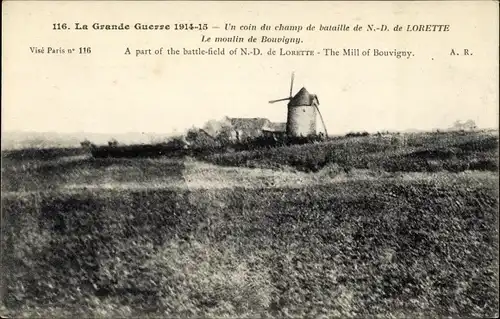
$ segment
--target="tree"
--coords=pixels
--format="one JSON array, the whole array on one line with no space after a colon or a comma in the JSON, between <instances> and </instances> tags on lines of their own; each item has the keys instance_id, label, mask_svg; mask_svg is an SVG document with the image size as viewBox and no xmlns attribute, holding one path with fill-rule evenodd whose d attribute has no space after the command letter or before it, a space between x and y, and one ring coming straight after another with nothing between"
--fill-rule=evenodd
<instances>
[{"instance_id":1,"label":"tree","mask_svg":"<svg viewBox=\"0 0 500 319\"><path fill-rule=\"evenodd\" d=\"M195 142L198 138L200 134L199 130L193 127L188 130L186 134L186 140L191 143Z\"/></svg>"},{"instance_id":2,"label":"tree","mask_svg":"<svg viewBox=\"0 0 500 319\"><path fill-rule=\"evenodd\" d=\"M108 140L108 145L113 147L118 145L118 141L117 140L113 138L113 140L112 138L109 142Z\"/></svg>"},{"instance_id":3,"label":"tree","mask_svg":"<svg viewBox=\"0 0 500 319\"><path fill-rule=\"evenodd\" d=\"M231 135L232 127L229 118L225 117L223 119L219 121L215 120L210 120L205 123L202 129L213 137L221 135L224 137L225 136Z\"/></svg>"},{"instance_id":4,"label":"tree","mask_svg":"<svg viewBox=\"0 0 500 319\"><path fill-rule=\"evenodd\" d=\"M473 130L477 129L476 123L472 120L468 120L463 124L465 129L469 130Z\"/></svg>"},{"instance_id":5,"label":"tree","mask_svg":"<svg viewBox=\"0 0 500 319\"><path fill-rule=\"evenodd\" d=\"M80 142L80 144L82 148L87 148L85 149L91 148L92 144L89 140L85 139L84 141Z\"/></svg>"},{"instance_id":6,"label":"tree","mask_svg":"<svg viewBox=\"0 0 500 319\"><path fill-rule=\"evenodd\" d=\"M458 120L453 123L452 129L457 130L461 130L459 131L466 130L473 130L477 129L477 127L476 123L472 120L471 121L470 119L465 122L462 122Z\"/></svg>"},{"instance_id":7,"label":"tree","mask_svg":"<svg viewBox=\"0 0 500 319\"><path fill-rule=\"evenodd\" d=\"M189 142L184 139L186 138L182 135L175 135L177 136L170 137L167 143L167 146L177 149L185 149L189 148Z\"/></svg>"},{"instance_id":8,"label":"tree","mask_svg":"<svg viewBox=\"0 0 500 319\"><path fill-rule=\"evenodd\" d=\"M463 129L463 125L460 120L457 120L453 123L452 128L454 130L461 130Z\"/></svg>"}]
</instances>

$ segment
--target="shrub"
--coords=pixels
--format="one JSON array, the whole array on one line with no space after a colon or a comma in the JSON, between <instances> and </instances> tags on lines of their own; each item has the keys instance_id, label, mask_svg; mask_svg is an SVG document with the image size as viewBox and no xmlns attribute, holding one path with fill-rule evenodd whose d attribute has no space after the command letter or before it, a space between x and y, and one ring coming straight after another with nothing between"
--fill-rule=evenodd
<instances>
[{"instance_id":1,"label":"shrub","mask_svg":"<svg viewBox=\"0 0 500 319\"><path fill-rule=\"evenodd\" d=\"M391 145L396 146L406 146L406 138L403 134L403 136L399 135L393 135L391 138L391 142L390 140Z\"/></svg>"},{"instance_id":2,"label":"shrub","mask_svg":"<svg viewBox=\"0 0 500 319\"><path fill-rule=\"evenodd\" d=\"M119 144L118 141L115 139L110 139L112 140L108 141L108 146L113 147L119 146L117 145Z\"/></svg>"},{"instance_id":3,"label":"shrub","mask_svg":"<svg viewBox=\"0 0 500 319\"><path fill-rule=\"evenodd\" d=\"M190 147L194 149L201 150L214 150L220 147L220 143L213 137L204 131L200 129L190 129L186 135L186 140L190 143Z\"/></svg>"},{"instance_id":4,"label":"shrub","mask_svg":"<svg viewBox=\"0 0 500 319\"><path fill-rule=\"evenodd\" d=\"M363 137L371 135L369 133L365 131L366 132L351 132L346 134L345 136L348 137Z\"/></svg>"},{"instance_id":5,"label":"shrub","mask_svg":"<svg viewBox=\"0 0 500 319\"><path fill-rule=\"evenodd\" d=\"M80 143L80 144L82 148L88 149L94 146L94 144L92 144L89 140L85 140Z\"/></svg>"}]
</instances>

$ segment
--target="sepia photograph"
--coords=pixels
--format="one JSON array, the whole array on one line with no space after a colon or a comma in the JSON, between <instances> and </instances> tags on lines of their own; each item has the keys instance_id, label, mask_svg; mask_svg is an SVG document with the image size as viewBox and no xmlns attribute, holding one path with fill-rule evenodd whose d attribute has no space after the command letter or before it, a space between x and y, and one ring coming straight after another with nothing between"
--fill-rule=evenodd
<instances>
[{"instance_id":1,"label":"sepia photograph","mask_svg":"<svg viewBox=\"0 0 500 319\"><path fill-rule=\"evenodd\" d=\"M3 1L2 6L2 81L0 318L497 318L499 307L499 41L498 1L91 1Z\"/></svg>"}]
</instances>

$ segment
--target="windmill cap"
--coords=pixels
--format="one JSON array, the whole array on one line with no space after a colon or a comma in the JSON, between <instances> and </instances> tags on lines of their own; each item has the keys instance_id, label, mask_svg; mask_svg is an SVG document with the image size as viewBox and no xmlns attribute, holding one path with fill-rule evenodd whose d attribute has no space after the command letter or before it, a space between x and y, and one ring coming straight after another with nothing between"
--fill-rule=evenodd
<instances>
[{"instance_id":1,"label":"windmill cap","mask_svg":"<svg viewBox=\"0 0 500 319\"><path fill-rule=\"evenodd\" d=\"M291 106L308 106L312 105L315 99L317 100L317 96L314 94L309 93L305 87L302 87L300 91L291 99L288 105Z\"/></svg>"}]
</instances>

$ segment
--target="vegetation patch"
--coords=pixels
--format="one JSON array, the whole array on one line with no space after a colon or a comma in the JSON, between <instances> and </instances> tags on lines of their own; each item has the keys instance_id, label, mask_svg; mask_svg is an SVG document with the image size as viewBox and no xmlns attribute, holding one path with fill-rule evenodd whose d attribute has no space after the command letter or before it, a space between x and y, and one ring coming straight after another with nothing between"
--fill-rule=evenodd
<instances>
[{"instance_id":1,"label":"vegetation patch","mask_svg":"<svg viewBox=\"0 0 500 319\"><path fill-rule=\"evenodd\" d=\"M297 188L251 189L241 188L192 191L83 191L77 194L53 193L23 195L3 199L4 237L2 241L7 272L6 291L3 302L12 315L32 309L82 307L90 313L127 313L131 316L149 314L198 317L313 316L321 315L342 317L387 315L399 311L408 314L491 316L497 314L498 200L495 190L497 179L475 179L473 174L452 182L429 179L352 181L322 186Z\"/></svg>"},{"instance_id":2,"label":"vegetation patch","mask_svg":"<svg viewBox=\"0 0 500 319\"><path fill-rule=\"evenodd\" d=\"M220 165L271 168L276 168L282 166L290 166L304 172L316 172L329 164L335 164L341 167L346 171L353 169L373 169L391 172L432 172L445 170L455 172L461 172L467 170L477 170L498 171L498 138L490 135L472 134L466 136L450 134L449 135L439 134L440 139L436 139L432 134L420 136L422 143L413 136L397 137L397 144L393 139L376 136L334 139L327 142L260 149L238 152L213 154L201 157L205 160ZM417 146L424 142L426 146Z\"/></svg>"}]
</instances>

